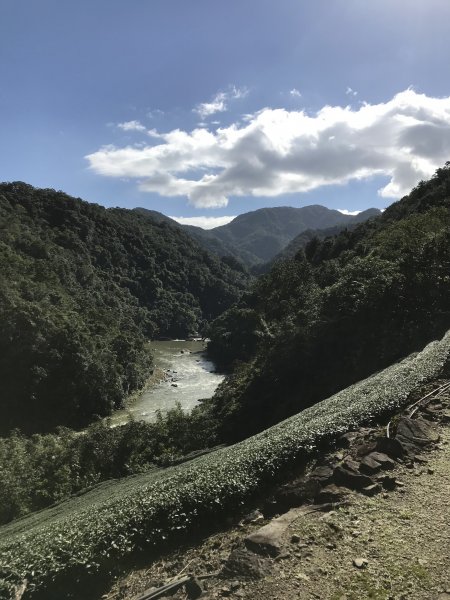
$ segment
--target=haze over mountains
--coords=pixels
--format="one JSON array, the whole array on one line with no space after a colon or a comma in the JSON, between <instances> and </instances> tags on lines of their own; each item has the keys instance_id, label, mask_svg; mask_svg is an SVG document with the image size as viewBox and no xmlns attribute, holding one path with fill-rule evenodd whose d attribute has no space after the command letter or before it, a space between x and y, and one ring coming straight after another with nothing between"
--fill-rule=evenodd
<instances>
[{"instance_id":1,"label":"haze over mountains","mask_svg":"<svg viewBox=\"0 0 450 600\"><path fill-rule=\"evenodd\" d=\"M189 225L182 225L159 212L142 208L133 209L140 214L149 217L158 222L168 222L183 229L208 250L220 256L232 256L250 268L260 266L270 261L284 250L287 245L303 232L310 231L309 239L316 235L321 238L326 236L318 231L334 228L327 235L333 235L345 228L367 220L380 214L379 210L374 208L368 209L356 215L346 215L337 210L329 209L319 204L302 207L284 207L264 208L242 214L226 225L207 230ZM303 245L300 239L298 246Z\"/></svg>"}]
</instances>

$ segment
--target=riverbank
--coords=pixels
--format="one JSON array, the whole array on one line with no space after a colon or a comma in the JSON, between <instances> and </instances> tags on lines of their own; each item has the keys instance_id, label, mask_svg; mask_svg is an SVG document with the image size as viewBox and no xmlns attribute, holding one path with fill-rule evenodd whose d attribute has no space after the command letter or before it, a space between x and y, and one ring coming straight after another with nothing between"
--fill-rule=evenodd
<instances>
[{"instance_id":1,"label":"riverbank","mask_svg":"<svg viewBox=\"0 0 450 600\"><path fill-rule=\"evenodd\" d=\"M206 344L204 340L197 339L193 340L159 340L149 343L154 355L155 368L152 375L147 381L143 389L131 396L127 401L124 409L115 412L110 418L113 427L125 423L131 419L152 422L156 420L158 411L164 413L179 404L183 411L188 412L198 404L200 400L211 397L225 376L216 372L216 368L206 355Z\"/></svg>"}]
</instances>

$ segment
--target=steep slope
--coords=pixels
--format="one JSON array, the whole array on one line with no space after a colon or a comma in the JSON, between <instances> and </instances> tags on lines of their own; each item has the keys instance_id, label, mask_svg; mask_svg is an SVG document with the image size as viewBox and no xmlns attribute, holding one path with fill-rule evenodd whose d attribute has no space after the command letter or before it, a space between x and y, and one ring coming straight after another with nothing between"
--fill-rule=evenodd
<instances>
[{"instance_id":1,"label":"steep slope","mask_svg":"<svg viewBox=\"0 0 450 600\"><path fill-rule=\"evenodd\" d=\"M372 208L361 212L357 215L351 216L351 221L340 225L323 229L307 229L298 235L279 253L268 263L267 263L257 270L261 273L267 273L276 261L294 258L297 253L306 247L308 243L315 239L322 240L329 237L333 237L337 235L341 232L346 229L350 231L354 229L357 225L380 215L381 211Z\"/></svg>"},{"instance_id":2,"label":"steep slope","mask_svg":"<svg viewBox=\"0 0 450 600\"><path fill-rule=\"evenodd\" d=\"M133 553L148 547L163 549L167 539L175 540L199 530L206 523L216 523L222 515L238 515L245 503L257 492L261 493L316 453L317 449L333 442L340 434L396 412L406 405L411 395L427 382L432 381L448 370L450 353L450 332L441 340L428 345L420 354L412 356L316 405L252 438L175 467L142 474L131 478L108 482L73 499L11 523L0 528L0 598L7 598L12 589L26 581L30 595L37 590L37 596L46 599L73 597L78 582L101 569L106 570ZM79 590L77 597L85 597ZM85 588L92 590L92 583Z\"/></svg>"},{"instance_id":3,"label":"steep slope","mask_svg":"<svg viewBox=\"0 0 450 600\"><path fill-rule=\"evenodd\" d=\"M290 241L303 231L310 229L319 230L337 226L344 226L365 220L380 212L376 209L370 209L356 216L345 215L336 210L332 210L320 205L312 205L300 208L284 207L264 208L242 214L226 225L207 230L191 226L180 226L208 250L220 256L232 256L250 268L266 263L283 250ZM154 211L138 208L136 211L144 215L153 216ZM160 219L169 219L163 215L160 215Z\"/></svg>"},{"instance_id":4,"label":"steep slope","mask_svg":"<svg viewBox=\"0 0 450 600\"><path fill-rule=\"evenodd\" d=\"M210 332L210 354L225 366L234 367L234 373L219 388L209 407L219 424L220 434L225 439L239 439L262 429L391 363L407 353L415 350L450 327L450 165L446 165L428 182L423 182L406 197L388 208L382 215L336 237L321 241L314 239L293 259L277 263L269 274L259 279L238 305L232 308L214 322Z\"/></svg>"},{"instance_id":5,"label":"steep slope","mask_svg":"<svg viewBox=\"0 0 450 600\"><path fill-rule=\"evenodd\" d=\"M0 284L0 375L2 382L2 432L18 426L28 430L48 429L58 424L83 424L95 414L104 415L120 405L127 395L142 384L152 366L146 343L147 338L157 336L185 336L193 333L237 300L246 283L243 273L232 269L216 257L209 254L178 228L143 217L129 210L109 209L87 203L53 190L41 190L18 182L0 185L0 257L2 276Z\"/></svg>"}]
</instances>

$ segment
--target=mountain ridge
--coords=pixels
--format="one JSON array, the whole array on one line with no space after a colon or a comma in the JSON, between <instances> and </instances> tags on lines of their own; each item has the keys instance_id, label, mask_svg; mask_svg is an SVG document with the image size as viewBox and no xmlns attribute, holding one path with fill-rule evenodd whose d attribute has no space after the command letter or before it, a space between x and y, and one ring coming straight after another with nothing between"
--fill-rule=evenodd
<instances>
[{"instance_id":1,"label":"mountain ridge","mask_svg":"<svg viewBox=\"0 0 450 600\"><path fill-rule=\"evenodd\" d=\"M191 225L183 225L164 215L155 211L143 208L132 209L139 214L176 225L188 233L208 250L220 256L231 256L243 263L248 268L259 267L268 262L283 251L288 244L298 235L307 230L321 230L333 227L345 228L382 213L377 209L368 209L357 215L347 215L335 209L330 209L319 204L300 207L283 206L279 207L266 207L238 215L230 223L207 230Z\"/></svg>"}]
</instances>

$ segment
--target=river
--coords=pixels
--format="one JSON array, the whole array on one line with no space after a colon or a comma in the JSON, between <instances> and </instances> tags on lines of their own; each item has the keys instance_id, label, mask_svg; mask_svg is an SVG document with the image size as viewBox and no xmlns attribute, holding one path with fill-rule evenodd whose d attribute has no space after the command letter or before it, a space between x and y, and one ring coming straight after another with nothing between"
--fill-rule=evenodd
<instances>
[{"instance_id":1,"label":"river","mask_svg":"<svg viewBox=\"0 0 450 600\"><path fill-rule=\"evenodd\" d=\"M155 373L163 375L160 381L154 382L124 410L116 411L111 418L112 425L117 425L125 422L132 416L135 420L154 421L157 410L165 411L175 406L178 401L185 412L191 410L202 399L211 397L224 376L215 372L215 365L205 357L205 342L199 341L171 340L173 341L157 341L151 342L155 364Z\"/></svg>"}]
</instances>

